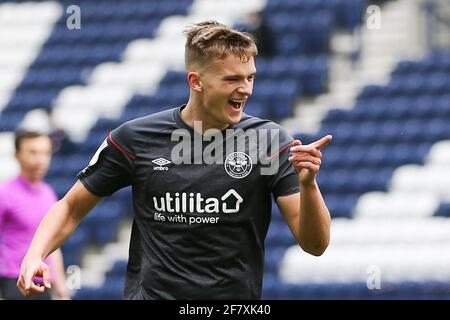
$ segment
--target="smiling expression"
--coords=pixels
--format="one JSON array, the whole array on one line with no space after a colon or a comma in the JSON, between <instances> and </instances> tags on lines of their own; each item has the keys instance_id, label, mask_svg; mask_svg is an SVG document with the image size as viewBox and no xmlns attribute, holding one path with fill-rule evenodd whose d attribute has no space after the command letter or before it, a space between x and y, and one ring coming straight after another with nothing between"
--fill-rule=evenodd
<instances>
[{"instance_id":1,"label":"smiling expression","mask_svg":"<svg viewBox=\"0 0 450 320\"><path fill-rule=\"evenodd\" d=\"M211 61L207 67L199 73L199 82L201 97L201 105L204 116L203 120L211 124L218 129L222 129L232 124L238 123L240 121L245 104L250 95L252 94L256 69L253 56L245 60L237 56L230 54L222 59L217 58Z\"/></svg>"}]
</instances>

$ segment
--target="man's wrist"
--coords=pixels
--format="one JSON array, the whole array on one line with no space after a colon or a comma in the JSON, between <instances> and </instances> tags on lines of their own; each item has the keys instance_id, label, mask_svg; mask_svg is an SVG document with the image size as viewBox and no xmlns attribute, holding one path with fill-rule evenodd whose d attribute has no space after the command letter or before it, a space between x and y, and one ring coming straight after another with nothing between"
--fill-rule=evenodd
<instances>
[{"instance_id":1,"label":"man's wrist","mask_svg":"<svg viewBox=\"0 0 450 320\"><path fill-rule=\"evenodd\" d=\"M313 180L306 182L306 183L301 180L300 175L299 178L300 186L302 190L307 189L312 189L310 190L317 189L318 189L318 184L316 179L314 178Z\"/></svg>"}]
</instances>

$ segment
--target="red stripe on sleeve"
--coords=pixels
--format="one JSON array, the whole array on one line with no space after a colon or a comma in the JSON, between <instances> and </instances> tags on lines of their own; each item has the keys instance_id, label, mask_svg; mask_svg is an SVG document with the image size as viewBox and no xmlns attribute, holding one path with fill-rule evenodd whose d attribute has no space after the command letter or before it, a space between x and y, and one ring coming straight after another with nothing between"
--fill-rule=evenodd
<instances>
[{"instance_id":1,"label":"red stripe on sleeve","mask_svg":"<svg viewBox=\"0 0 450 320\"><path fill-rule=\"evenodd\" d=\"M276 156L280 154L292 145L293 142L290 143L274 154L267 158L267 160L270 160Z\"/></svg>"},{"instance_id":2,"label":"red stripe on sleeve","mask_svg":"<svg viewBox=\"0 0 450 320\"><path fill-rule=\"evenodd\" d=\"M129 152L128 152L121 147L118 143L113 140L111 132L110 132L108 137L112 144L121 152L133 160L137 159L135 158L137 157L133 154Z\"/></svg>"}]
</instances>

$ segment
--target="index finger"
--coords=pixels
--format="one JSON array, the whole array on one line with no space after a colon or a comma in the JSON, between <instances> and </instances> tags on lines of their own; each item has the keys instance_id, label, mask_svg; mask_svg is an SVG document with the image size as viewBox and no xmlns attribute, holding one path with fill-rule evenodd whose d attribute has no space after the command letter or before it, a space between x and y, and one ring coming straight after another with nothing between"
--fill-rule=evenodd
<instances>
[{"instance_id":1,"label":"index finger","mask_svg":"<svg viewBox=\"0 0 450 320\"><path fill-rule=\"evenodd\" d=\"M319 150L326 146L330 143L332 139L332 135L326 135L320 139L310 144Z\"/></svg>"}]
</instances>

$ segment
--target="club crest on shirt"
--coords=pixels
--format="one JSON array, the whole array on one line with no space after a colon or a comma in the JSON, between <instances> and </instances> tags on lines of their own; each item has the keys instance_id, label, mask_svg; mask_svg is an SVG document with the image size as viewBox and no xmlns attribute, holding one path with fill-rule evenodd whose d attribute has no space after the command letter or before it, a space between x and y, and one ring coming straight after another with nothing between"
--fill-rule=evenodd
<instances>
[{"instance_id":1,"label":"club crest on shirt","mask_svg":"<svg viewBox=\"0 0 450 320\"><path fill-rule=\"evenodd\" d=\"M229 176L234 178L239 179L246 177L250 173L252 169L252 161L249 155L242 152L234 152L227 156L224 165L224 167Z\"/></svg>"}]
</instances>

